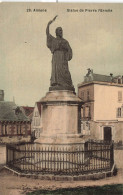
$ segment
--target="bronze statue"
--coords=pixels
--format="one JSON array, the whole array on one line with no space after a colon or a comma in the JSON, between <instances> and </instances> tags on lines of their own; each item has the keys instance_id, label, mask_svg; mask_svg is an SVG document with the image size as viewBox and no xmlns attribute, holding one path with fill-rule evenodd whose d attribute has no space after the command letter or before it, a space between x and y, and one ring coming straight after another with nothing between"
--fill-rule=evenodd
<instances>
[{"instance_id":1,"label":"bronze statue","mask_svg":"<svg viewBox=\"0 0 123 195\"><path fill-rule=\"evenodd\" d=\"M49 89L50 91L55 90L70 90L74 91L75 90L73 85L72 82L71 77L68 66L68 60L69 62L72 58L72 50L70 46L68 41L63 38L63 31L61 27L56 28L56 38L51 35L49 31L49 27L55 20L57 16L56 16L52 19L54 20L49 21L49 22L46 29L47 41L47 47L50 49L52 54L53 54L52 59L52 70L50 87Z\"/></svg>"}]
</instances>

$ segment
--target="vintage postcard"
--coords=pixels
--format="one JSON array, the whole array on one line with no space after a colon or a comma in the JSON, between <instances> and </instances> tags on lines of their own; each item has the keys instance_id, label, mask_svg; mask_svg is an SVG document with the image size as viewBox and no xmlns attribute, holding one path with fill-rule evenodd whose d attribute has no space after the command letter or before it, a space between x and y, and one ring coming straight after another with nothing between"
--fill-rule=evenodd
<instances>
[{"instance_id":1,"label":"vintage postcard","mask_svg":"<svg viewBox=\"0 0 123 195\"><path fill-rule=\"evenodd\" d=\"M107 193L122 194L123 144L123 56L123 4L119 3L38 3L12 2L12 3L0 3L0 195L41 194L91 194L102 194Z\"/></svg>"}]
</instances>

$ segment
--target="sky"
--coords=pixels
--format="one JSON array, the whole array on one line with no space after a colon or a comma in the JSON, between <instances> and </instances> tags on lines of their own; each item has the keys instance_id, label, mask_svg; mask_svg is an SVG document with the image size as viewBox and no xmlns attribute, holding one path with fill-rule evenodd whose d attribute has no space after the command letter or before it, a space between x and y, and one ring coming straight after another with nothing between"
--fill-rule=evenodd
<instances>
[{"instance_id":1,"label":"sky","mask_svg":"<svg viewBox=\"0 0 123 195\"><path fill-rule=\"evenodd\" d=\"M51 72L51 65L52 55L46 44L46 27L49 21L52 20L55 15L59 15L56 20L50 27L50 32L54 37L56 27L61 26L63 29L63 36L69 43L73 51L73 57L71 61L69 61L69 68L74 86L77 94L77 85L82 82L88 68L92 68L94 73L108 75L112 72L114 76L119 75L123 75L123 8L123 4L118 3L112 4L105 4L97 3L99 4L73 3L7 3L1 3L0 6L0 78L0 89L4 90L5 96L5 101L13 101L13 96L16 104L20 106L34 106L36 102L40 100L49 91ZM48 10L45 12L41 11L36 13L33 9ZM112 10L107 12L101 12L97 9ZM67 9L79 10L75 12L67 12ZM31 9L31 12L27 12L27 9Z\"/></svg>"}]
</instances>

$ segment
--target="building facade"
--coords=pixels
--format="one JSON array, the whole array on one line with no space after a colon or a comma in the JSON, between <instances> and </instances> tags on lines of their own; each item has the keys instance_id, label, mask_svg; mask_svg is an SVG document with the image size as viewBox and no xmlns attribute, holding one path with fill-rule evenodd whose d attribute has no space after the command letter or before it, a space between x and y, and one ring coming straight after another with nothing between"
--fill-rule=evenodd
<instances>
[{"instance_id":1,"label":"building facade","mask_svg":"<svg viewBox=\"0 0 123 195\"><path fill-rule=\"evenodd\" d=\"M29 119L25 116L21 110L14 102L4 101L4 91L2 90L0 90L0 143L12 143L27 142L31 141L31 123Z\"/></svg>"},{"instance_id":2,"label":"building facade","mask_svg":"<svg viewBox=\"0 0 123 195\"><path fill-rule=\"evenodd\" d=\"M40 136L41 131L42 133L41 119L41 103L40 102L36 102L35 105L33 113L31 126L32 132L32 137L35 138L39 138Z\"/></svg>"},{"instance_id":3,"label":"building facade","mask_svg":"<svg viewBox=\"0 0 123 195\"><path fill-rule=\"evenodd\" d=\"M122 141L123 139L123 132L122 134L123 128L123 76L120 76L114 77L111 73L110 76L102 75L93 73L93 70L88 69L88 72L84 78L84 82L80 83L78 86L78 93L79 97L83 100L84 104L81 109L81 130L84 135L91 135L92 138L103 140L113 140L116 142Z\"/></svg>"}]
</instances>

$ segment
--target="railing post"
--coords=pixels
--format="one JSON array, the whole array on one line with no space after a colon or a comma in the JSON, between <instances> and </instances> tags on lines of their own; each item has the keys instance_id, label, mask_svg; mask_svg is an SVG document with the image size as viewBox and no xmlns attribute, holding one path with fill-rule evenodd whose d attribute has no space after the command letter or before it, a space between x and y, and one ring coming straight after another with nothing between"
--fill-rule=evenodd
<instances>
[{"instance_id":1,"label":"railing post","mask_svg":"<svg viewBox=\"0 0 123 195\"><path fill-rule=\"evenodd\" d=\"M13 148L13 158L12 163L14 167L14 149L16 148Z\"/></svg>"},{"instance_id":2,"label":"railing post","mask_svg":"<svg viewBox=\"0 0 123 195\"><path fill-rule=\"evenodd\" d=\"M6 144L6 163L8 166L8 144Z\"/></svg>"},{"instance_id":3,"label":"railing post","mask_svg":"<svg viewBox=\"0 0 123 195\"><path fill-rule=\"evenodd\" d=\"M114 163L114 149L113 145L114 147L113 143L111 143L110 148L110 168L111 170Z\"/></svg>"}]
</instances>

